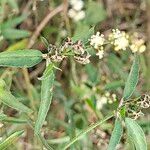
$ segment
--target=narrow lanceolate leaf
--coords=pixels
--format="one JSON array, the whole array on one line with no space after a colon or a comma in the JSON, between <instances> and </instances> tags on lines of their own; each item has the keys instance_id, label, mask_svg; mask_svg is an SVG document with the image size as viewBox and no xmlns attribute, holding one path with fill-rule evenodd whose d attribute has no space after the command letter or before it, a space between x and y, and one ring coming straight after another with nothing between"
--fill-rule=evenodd
<instances>
[{"instance_id":1,"label":"narrow lanceolate leaf","mask_svg":"<svg viewBox=\"0 0 150 150\"><path fill-rule=\"evenodd\" d=\"M42 60L42 53L40 51L31 49L30 50L28 49L23 49L25 50L9 51L1 52L0 55L0 66L15 67L31 67L41 62Z\"/></svg>"},{"instance_id":2,"label":"narrow lanceolate leaf","mask_svg":"<svg viewBox=\"0 0 150 150\"><path fill-rule=\"evenodd\" d=\"M24 119L20 119L12 117L10 117L2 113L0 113L0 121L14 123L20 123L18 124L22 123L26 123L28 122Z\"/></svg>"},{"instance_id":3,"label":"narrow lanceolate leaf","mask_svg":"<svg viewBox=\"0 0 150 150\"><path fill-rule=\"evenodd\" d=\"M115 126L112 133L108 147L108 150L115 150L117 145L118 144L119 144L123 131L122 124L121 126L121 121L118 119L116 119L115 124Z\"/></svg>"},{"instance_id":4,"label":"narrow lanceolate leaf","mask_svg":"<svg viewBox=\"0 0 150 150\"><path fill-rule=\"evenodd\" d=\"M128 139L131 141L134 146L136 150L147 150L147 146L146 139L144 133L142 129L137 123L137 122L132 119L128 118L125 118L125 122L127 130Z\"/></svg>"},{"instance_id":5,"label":"narrow lanceolate leaf","mask_svg":"<svg viewBox=\"0 0 150 150\"><path fill-rule=\"evenodd\" d=\"M46 118L48 111L50 107L51 102L53 93L52 91L54 80L53 64L50 64L46 69L44 72L42 79L41 92L41 101L39 110L37 119L35 125L35 134L38 134L39 133Z\"/></svg>"},{"instance_id":6,"label":"narrow lanceolate leaf","mask_svg":"<svg viewBox=\"0 0 150 150\"><path fill-rule=\"evenodd\" d=\"M22 16L11 18L13 19L8 19L8 21L4 22L2 25L2 27L3 29L12 28L18 25L27 18L27 15L20 15Z\"/></svg>"},{"instance_id":7,"label":"narrow lanceolate leaf","mask_svg":"<svg viewBox=\"0 0 150 150\"><path fill-rule=\"evenodd\" d=\"M4 150L11 146L11 144L13 144L18 138L19 137L23 134L24 131L18 131L14 133L7 138L3 141L0 143L0 150Z\"/></svg>"},{"instance_id":8,"label":"narrow lanceolate leaf","mask_svg":"<svg viewBox=\"0 0 150 150\"><path fill-rule=\"evenodd\" d=\"M18 50L25 49L28 43L28 39L25 39L21 40L15 43L10 45L5 51L14 51Z\"/></svg>"},{"instance_id":9,"label":"narrow lanceolate leaf","mask_svg":"<svg viewBox=\"0 0 150 150\"><path fill-rule=\"evenodd\" d=\"M139 60L137 55L135 55L133 64L132 65L129 75L127 81L125 85L125 87L123 95L123 99L126 100L131 96L135 89L138 82L139 72Z\"/></svg>"},{"instance_id":10,"label":"narrow lanceolate leaf","mask_svg":"<svg viewBox=\"0 0 150 150\"><path fill-rule=\"evenodd\" d=\"M26 106L17 100L9 91L2 89L0 89L0 101L6 105L15 109L22 112L30 113L33 111L30 109Z\"/></svg>"},{"instance_id":11,"label":"narrow lanceolate leaf","mask_svg":"<svg viewBox=\"0 0 150 150\"><path fill-rule=\"evenodd\" d=\"M18 39L25 38L30 36L30 32L25 30L21 30L9 28L5 29L2 29L1 35L2 34L3 35L5 39L12 40Z\"/></svg>"},{"instance_id":12,"label":"narrow lanceolate leaf","mask_svg":"<svg viewBox=\"0 0 150 150\"><path fill-rule=\"evenodd\" d=\"M50 64L46 69L44 72L43 76L40 78L38 79L40 80L44 80L50 77L51 73L52 75L54 65L52 64Z\"/></svg>"},{"instance_id":13,"label":"narrow lanceolate leaf","mask_svg":"<svg viewBox=\"0 0 150 150\"><path fill-rule=\"evenodd\" d=\"M41 35L41 40L44 44L46 47L47 49L49 46L49 44L46 38L42 36Z\"/></svg>"}]
</instances>

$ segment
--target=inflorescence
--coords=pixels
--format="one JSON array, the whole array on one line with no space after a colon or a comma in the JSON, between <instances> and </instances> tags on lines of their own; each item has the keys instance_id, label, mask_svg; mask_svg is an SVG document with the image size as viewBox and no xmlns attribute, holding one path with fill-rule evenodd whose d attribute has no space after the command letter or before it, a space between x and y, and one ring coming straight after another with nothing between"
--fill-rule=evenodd
<instances>
[{"instance_id":1,"label":"inflorescence","mask_svg":"<svg viewBox=\"0 0 150 150\"><path fill-rule=\"evenodd\" d=\"M135 33L130 36L130 35L123 31L121 31L117 29L113 29L111 33L106 37L104 35L99 32L98 32L90 37L86 44L86 45L80 40L78 40L74 42L71 38L67 38L65 42L59 47L57 47L54 45L50 45L49 52L49 54L44 58L48 58L47 57L53 62L60 62L65 58L69 56L72 56L75 60L76 61L82 64L86 64L90 62L90 58L91 56L87 50L87 48L91 47L92 48L95 50L96 56L98 56L100 60L101 59L103 58L106 52L106 45L108 45L114 49L114 51L118 52L122 50L122 51L126 51L130 49L132 53L143 53L146 49L146 47L144 39L141 37L140 37L138 33Z\"/></svg>"},{"instance_id":2,"label":"inflorescence","mask_svg":"<svg viewBox=\"0 0 150 150\"><path fill-rule=\"evenodd\" d=\"M70 0L70 7L71 7L68 11L68 16L74 20L72 21L79 22L77 21L81 20L85 18L85 11L83 10L84 4L85 3L81 0Z\"/></svg>"}]
</instances>

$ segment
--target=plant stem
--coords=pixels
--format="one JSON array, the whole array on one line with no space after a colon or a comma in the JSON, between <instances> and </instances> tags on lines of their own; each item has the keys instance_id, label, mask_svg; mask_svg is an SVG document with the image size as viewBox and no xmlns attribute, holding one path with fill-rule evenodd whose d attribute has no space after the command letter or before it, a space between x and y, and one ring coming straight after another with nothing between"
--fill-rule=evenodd
<instances>
[{"instance_id":1,"label":"plant stem","mask_svg":"<svg viewBox=\"0 0 150 150\"><path fill-rule=\"evenodd\" d=\"M86 129L81 132L75 137L70 141L71 142L67 144L62 150L66 150L68 148L78 140L86 134L95 128L100 125L114 116L114 114L112 114L106 117L102 120L101 120L94 124L90 126Z\"/></svg>"}]
</instances>

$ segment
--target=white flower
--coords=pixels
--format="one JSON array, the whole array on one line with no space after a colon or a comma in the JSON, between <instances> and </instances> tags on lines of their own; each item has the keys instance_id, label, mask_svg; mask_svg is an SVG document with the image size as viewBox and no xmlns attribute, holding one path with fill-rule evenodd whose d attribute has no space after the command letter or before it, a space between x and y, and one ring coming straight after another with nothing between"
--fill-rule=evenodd
<instances>
[{"instance_id":1,"label":"white flower","mask_svg":"<svg viewBox=\"0 0 150 150\"><path fill-rule=\"evenodd\" d=\"M92 45L95 49L99 49L104 43L105 42L104 35L102 34L99 33L101 32L97 32L96 35L92 35L90 41L90 45Z\"/></svg>"},{"instance_id":2,"label":"white flower","mask_svg":"<svg viewBox=\"0 0 150 150\"><path fill-rule=\"evenodd\" d=\"M83 11L79 11L78 13L77 11L75 18L74 16L74 21L76 21L76 22L85 18L85 12Z\"/></svg>"},{"instance_id":3,"label":"white flower","mask_svg":"<svg viewBox=\"0 0 150 150\"><path fill-rule=\"evenodd\" d=\"M81 0L70 0L71 9L68 11L68 16L74 20L76 22L83 19L85 17L85 13L82 9L84 6L84 2Z\"/></svg>"},{"instance_id":4,"label":"white flower","mask_svg":"<svg viewBox=\"0 0 150 150\"><path fill-rule=\"evenodd\" d=\"M134 53L138 51L138 48L135 44L131 44L130 47L131 51Z\"/></svg>"},{"instance_id":5,"label":"white flower","mask_svg":"<svg viewBox=\"0 0 150 150\"><path fill-rule=\"evenodd\" d=\"M113 99L116 99L116 94L112 94Z\"/></svg>"},{"instance_id":6,"label":"white flower","mask_svg":"<svg viewBox=\"0 0 150 150\"><path fill-rule=\"evenodd\" d=\"M67 35L67 30L63 29L60 31L61 38L62 37L66 37Z\"/></svg>"},{"instance_id":7,"label":"white flower","mask_svg":"<svg viewBox=\"0 0 150 150\"><path fill-rule=\"evenodd\" d=\"M135 32L131 38L131 43L130 48L133 53L137 52L142 53L146 50L146 47L144 43L146 42L141 38L140 39L138 33Z\"/></svg>"},{"instance_id":8,"label":"white flower","mask_svg":"<svg viewBox=\"0 0 150 150\"><path fill-rule=\"evenodd\" d=\"M121 31L117 29L115 29L117 30L113 29L111 34L109 35L109 39L112 45L114 45L114 49L117 51L122 50L120 49L125 50L126 50L126 49L129 45L129 39L128 41L129 36L123 31Z\"/></svg>"},{"instance_id":9,"label":"white flower","mask_svg":"<svg viewBox=\"0 0 150 150\"><path fill-rule=\"evenodd\" d=\"M129 42L127 38L123 36L124 37L121 37L115 40L114 43L115 49L116 51L121 50L121 49L126 50L127 46L128 48Z\"/></svg>"},{"instance_id":10,"label":"white flower","mask_svg":"<svg viewBox=\"0 0 150 150\"><path fill-rule=\"evenodd\" d=\"M143 53L146 49L146 46L145 45L141 45L139 49L139 53Z\"/></svg>"},{"instance_id":11,"label":"white flower","mask_svg":"<svg viewBox=\"0 0 150 150\"><path fill-rule=\"evenodd\" d=\"M103 96L100 98L100 101L104 104L108 103L107 102L107 97Z\"/></svg>"},{"instance_id":12,"label":"white flower","mask_svg":"<svg viewBox=\"0 0 150 150\"><path fill-rule=\"evenodd\" d=\"M70 0L69 2L71 6L72 4L72 6L76 4L78 0Z\"/></svg>"},{"instance_id":13,"label":"white flower","mask_svg":"<svg viewBox=\"0 0 150 150\"><path fill-rule=\"evenodd\" d=\"M103 106L103 105L99 99L96 104L96 108L99 110L101 110Z\"/></svg>"},{"instance_id":14,"label":"white flower","mask_svg":"<svg viewBox=\"0 0 150 150\"><path fill-rule=\"evenodd\" d=\"M110 98L108 102L110 104L112 104L113 102Z\"/></svg>"},{"instance_id":15,"label":"white flower","mask_svg":"<svg viewBox=\"0 0 150 150\"><path fill-rule=\"evenodd\" d=\"M107 102L107 97L103 96L98 100L97 99L97 103L96 106L98 110L102 109L103 105L105 105Z\"/></svg>"},{"instance_id":16,"label":"white flower","mask_svg":"<svg viewBox=\"0 0 150 150\"><path fill-rule=\"evenodd\" d=\"M74 18L76 15L76 11L73 9L69 9L68 14L68 15L70 18Z\"/></svg>"},{"instance_id":17,"label":"white flower","mask_svg":"<svg viewBox=\"0 0 150 150\"><path fill-rule=\"evenodd\" d=\"M70 9L68 12L68 16L74 20L76 22L83 19L85 16L85 12L83 11L77 11L73 9Z\"/></svg>"},{"instance_id":18,"label":"white flower","mask_svg":"<svg viewBox=\"0 0 150 150\"><path fill-rule=\"evenodd\" d=\"M107 91L105 94L106 97L109 97L110 95L109 91L108 93Z\"/></svg>"},{"instance_id":19,"label":"white flower","mask_svg":"<svg viewBox=\"0 0 150 150\"><path fill-rule=\"evenodd\" d=\"M102 59L104 56L104 50L100 50L95 54L100 58L98 59Z\"/></svg>"},{"instance_id":20,"label":"white flower","mask_svg":"<svg viewBox=\"0 0 150 150\"><path fill-rule=\"evenodd\" d=\"M84 2L81 0L70 0L70 3L73 9L77 11L83 10L82 9L84 5Z\"/></svg>"}]
</instances>

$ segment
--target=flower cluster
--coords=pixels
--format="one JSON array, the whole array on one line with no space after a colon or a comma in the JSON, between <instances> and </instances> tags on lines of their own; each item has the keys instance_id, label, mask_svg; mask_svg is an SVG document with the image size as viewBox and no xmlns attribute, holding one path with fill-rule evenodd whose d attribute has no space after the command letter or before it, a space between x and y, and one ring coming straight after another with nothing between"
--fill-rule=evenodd
<instances>
[{"instance_id":1,"label":"flower cluster","mask_svg":"<svg viewBox=\"0 0 150 150\"><path fill-rule=\"evenodd\" d=\"M96 49L103 49L104 41L105 43L104 35L102 34L99 33L101 32L97 32L96 35L92 35L90 41L90 45L91 45Z\"/></svg>"},{"instance_id":2,"label":"flower cluster","mask_svg":"<svg viewBox=\"0 0 150 150\"><path fill-rule=\"evenodd\" d=\"M131 37L131 43L130 48L133 53L137 52L142 53L146 50L146 47L144 43L146 42L138 35L139 34L135 32Z\"/></svg>"},{"instance_id":3,"label":"flower cluster","mask_svg":"<svg viewBox=\"0 0 150 150\"><path fill-rule=\"evenodd\" d=\"M143 39L141 38L139 38L138 34L134 34L131 36L130 36L126 33L124 31L120 31L117 29L113 29L111 33L108 36L108 38L105 38L104 35L99 32L98 32L90 37L89 41L89 45L84 45L81 40L75 41L77 42L73 42L71 38L67 38L67 39L60 47L56 47L56 46L50 44L49 47L49 53L47 56L47 57L45 55L43 56L44 58L48 58L53 62L60 62L65 58L69 56L72 56L78 62L82 64L86 64L90 62L90 56L91 56L86 49L87 49L87 47L91 46L95 49L97 57L98 55L99 59L102 59L104 56L104 46L107 44L109 44L113 46L115 51L124 50L125 50L128 48L130 48L133 53L137 52L141 53L145 51L146 49L145 43Z\"/></svg>"},{"instance_id":4,"label":"flower cluster","mask_svg":"<svg viewBox=\"0 0 150 150\"><path fill-rule=\"evenodd\" d=\"M146 94L143 95L139 98L128 103L128 102L125 104L127 109L127 115L132 118L136 120L137 119L141 116L145 114L142 112L142 109L145 109L150 107L150 96Z\"/></svg>"},{"instance_id":5,"label":"flower cluster","mask_svg":"<svg viewBox=\"0 0 150 150\"><path fill-rule=\"evenodd\" d=\"M85 12L82 10L84 6L84 2L81 0L70 0L70 5L71 7L68 12L68 16L74 20L76 22L83 19L85 16Z\"/></svg>"},{"instance_id":6,"label":"flower cluster","mask_svg":"<svg viewBox=\"0 0 150 150\"><path fill-rule=\"evenodd\" d=\"M67 38L67 39L62 46L58 47L55 46L50 44L49 52L47 56L45 56L45 58L49 58L51 60L49 61L56 62L60 62L65 58L69 56L73 56L76 61L82 64L86 64L90 62L89 57L90 59L90 54L85 50L84 46L80 40L76 42L74 42L69 38Z\"/></svg>"},{"instance_id":7,"label":"flower cluster","mask_svg":"<svg viewBox=\"0 0 150 150\"><path fill-rule=\"evenodd\" d=\"M92 35L89 41L90 41L90 45L94 47L94 49L98 50L97 51L96 55L99 56L99 59L102 59L104 55L104 49L103 44L104 46L105 39L103 34L100 34L100 32L97 32L96 35Z\"/></svg>"},{"instance_id":8,"label":"flower cluster","mask_svg":"<svg viewBox=\"0 0 150 150\"><path fill-rule=\"evenodd\" d=\"M109 92L105 92L104 95L100 96L98 100L97 101L96 106L98 110L101 110L105 104L111 104L117 100L116 98L116 94L110 94Z\"/></svg>"},{"instance_id":9,"label":"flower cluster","mask_svg":"<svg viewBox=\"0 0 150 150\"><path fill-rule=\"evenodd\" d=\"M114 50L117 51L123 50L127 50L127 48L130 48L133 53L137 52L141 53L145 51L146 50L145 41L141 38L138 37L140 36L136 33L130 36L125 32L117 29L113 29L111 33L108 36L108 38L104 38L104 35L99 32L98 32L94 35L92 35L90 39L89 38L90 44L96 51L96 55L99 56L99 59L102 59L104 55L104 45L109 44L114 47Z\"/></svg>"},{"instance_id":10,"label":"flower cluster","mask_svg":"<svg viewBox=\"0 0 150 150\"><path fill-rule=\"evenodd\" d=\"M126 49L129 45L129 35L127 34L123 31L121 31L117 29L113 29L112 32L111 34L110 32L109 39L110 43L114 46L114 50L118 51L121 50L126 50Z\"/></svg>"}]
</instances>

